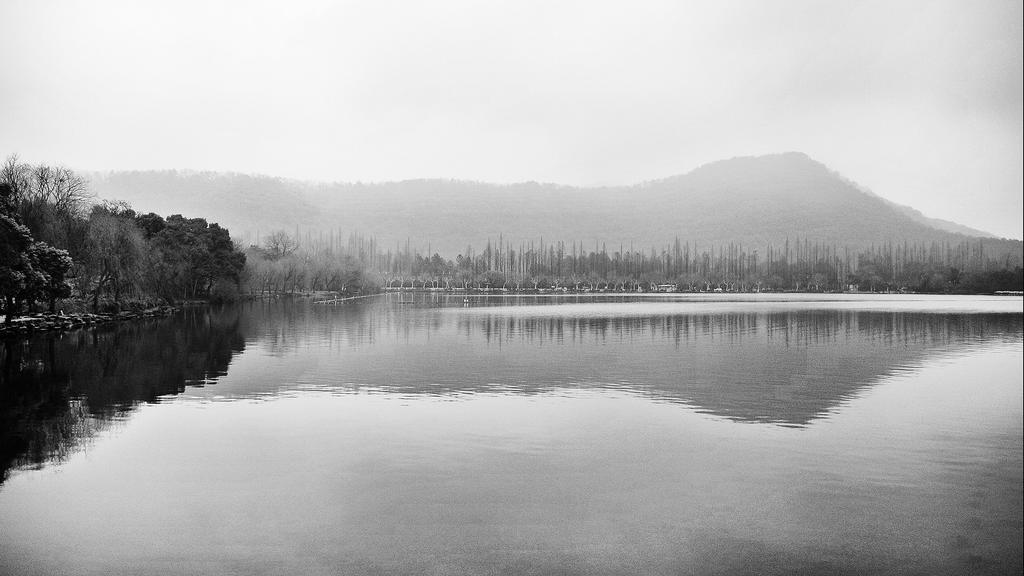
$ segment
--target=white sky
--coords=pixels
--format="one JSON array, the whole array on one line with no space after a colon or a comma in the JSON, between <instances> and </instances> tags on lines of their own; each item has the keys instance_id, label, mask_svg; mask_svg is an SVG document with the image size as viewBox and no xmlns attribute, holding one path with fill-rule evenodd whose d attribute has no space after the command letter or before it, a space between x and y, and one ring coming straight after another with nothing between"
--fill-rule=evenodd
<instances>
[{"instance_id":1,"label":"white sky","mask_svg":"<svg viewBox=\"0 0 1024 576\"><path fill-rule=\"evenodd\" d=\"M24 161L58 163L82 169L188 168L252 172L315 180L371 181L439 177L506 182L532 180L584 185L633 183L686 172L702 163L734 156L800 150L883 196L940 217L1014 238L1022 238L1022 10L1020 1L887 1L815 0L558 2L554 1L322 2L110 1L0 0L0 155L18 153Z\"/></svg>"}]
</instances>

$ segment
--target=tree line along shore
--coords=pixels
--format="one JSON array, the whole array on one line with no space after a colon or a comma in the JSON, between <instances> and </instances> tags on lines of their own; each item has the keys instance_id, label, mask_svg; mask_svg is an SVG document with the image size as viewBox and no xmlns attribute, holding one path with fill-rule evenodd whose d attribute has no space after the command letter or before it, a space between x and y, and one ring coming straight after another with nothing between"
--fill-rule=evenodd
<instances>
[{"instance_id":1,"label":"tree line along shore","mask_svg":"<svg viewBox=\"0 0 1024 576\"><path fill-rule=\"evenodd\" d=\"M321 292L355 293L369 291L411 290L539 293L550 292L899 292L976 294L1021 290L1023 279L1020 254L986 250L986 240L965 238L956 244L884 241L858 250L799 238L761 247L733 244L704 246L678 239L670 246L642 249L618 245L611 249L604 243L589 246L576 242L507 242L500 236L478 252L470 245L453 259L415 249L409 244L384 247L373 238L355 234L304 235L275 231L247 250L245 293L259 296Z\"/></svg>"},{"instance_id":2,"label":"tree line along shore","mask_svg":"<svg viewBox=\"0 0 1024 576\"><path fill-rule=\"evenodd\" d=\"M172 215L165 218L152 213L138 213L125 203L95 201L84 179L67 168L24 164L12 156L0 168L0 286L6 323L23 313L45 308L51 313L64 312L103 314L138 312L193 299L229 299L236 296L245 266L245 255L236 248L227 230L203 219Z\"/></svg>"},{"instance_id":3,"label":"tree line along shore","mask_svg":"<svg viewBox=\"0 0 1024 576\"><path fill-rule=\"evenodd\" d=\"M958 243L918 243L887 240L859 249L800 238L758 246L734 244L708 245L677 239L669 246L640 248L602 243L507 241L501 234L478 250L471 245L453 258L412 247L411 243L383 246L373 236L275 231L245 247L233 240L227 229L199 217L143 213L123 202L95 200L85 179L64 167L25 164L12 155L0 168L0 293L6 325L33 313L33 321L23 320L22 326L70 326L111 319L154 316L187 301L215 302L287 294L331 293L334 299L401 289L465 292L761 292L765 291L987 293L1022 290L1021 255L986 252L985 239L965 237Z\"/></svg>"}]
</instances>

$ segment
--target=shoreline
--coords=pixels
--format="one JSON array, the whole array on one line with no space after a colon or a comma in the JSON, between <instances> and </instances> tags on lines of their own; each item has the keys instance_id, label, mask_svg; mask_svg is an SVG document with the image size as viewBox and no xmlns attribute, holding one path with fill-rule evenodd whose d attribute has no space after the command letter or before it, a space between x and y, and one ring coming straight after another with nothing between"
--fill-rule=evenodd
<instances>
[{"instance_id":1,"label":"shoreline","mask_svg":"<svg viewBox=\"0 0 1024 576\"><path fill-rule=\"evenodd\" d=\"M311 304L337 304L349 301L380 296L426 294L468 299L501 298L578 298L582 297L647 298L711 297L717 300L736 298L747 300L763 297L766 301L796 297L818 297L842 301L854 296L902 297L929 296L963 297L968 296L1007 299L1022 298L1020 292L973 294L919 293L913 292L637 292L569 291L545 292L457 291L422 289L402 289L345 297L316 300L316 294L292 294L279 296L309 299ZM182 310L183 306L209 305L205 302L190 302L179 306L157 306L138 311L124 311L112 314L75 313L67 314L38 313L14 318L10 323L0 320L0 338L22 337L42 332L67 331L117 322L167 317Z\"/></svg>"},{"instance_id":2,"label":"shoreline","mask_svg":"<svg viewBox=\"0 0 1024 576\"><path fill-rule=\"evenodd\" d=\"M660 291L604 291L600 290L584 291L550 291L538 292L534 291L494 290L438 290L415 288L386 290L383 294L434 294L459 297L570 297L577 296L639 297L722 296L766 296L779 297L802 296L859 296L863 295L878 296L968 296L1019 297L1024 296L1021 292L1011 291L1002 291L979 293L963 293L890 291L886 292L856 291L685 291L664 292Z\"/></svg>"},{"instance_id":3,"label":"shoreline","mask_svg":"<svg viewBox=\"0 0 1024 576\"><path fill-rule=\"evenodd\" d=\"M124 311L112 314L74 313L70 314L48 313L42 313L14 318L9 322L0 322L0 337L22 336L40 332L57 331L65 331L115 322L152 318L160 318L169 316L181 310L181 307L169 306L157 306L138 311Z\"/></svg>"}]
</instances>

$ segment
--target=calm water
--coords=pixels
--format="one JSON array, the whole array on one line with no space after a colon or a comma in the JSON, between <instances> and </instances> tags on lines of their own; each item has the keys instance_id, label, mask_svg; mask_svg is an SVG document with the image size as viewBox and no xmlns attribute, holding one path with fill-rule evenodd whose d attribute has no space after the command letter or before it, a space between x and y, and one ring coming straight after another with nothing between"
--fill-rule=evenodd
<instances>
[{"instance_id":1,"label":"calm water","mask_svg":"<svg viewBox=\"0 0 1024 576\"><path fill-rule=\"evenodd\" d=\"M1022 370L1024 319L1021 298L860 297L675 298L445 298L419 294L411 305L394 295L330 306L282 303L187 311L175 317L1 343L0 366L0 574L1020 574L1022 566Z\"/></svg>"}]
</instances>

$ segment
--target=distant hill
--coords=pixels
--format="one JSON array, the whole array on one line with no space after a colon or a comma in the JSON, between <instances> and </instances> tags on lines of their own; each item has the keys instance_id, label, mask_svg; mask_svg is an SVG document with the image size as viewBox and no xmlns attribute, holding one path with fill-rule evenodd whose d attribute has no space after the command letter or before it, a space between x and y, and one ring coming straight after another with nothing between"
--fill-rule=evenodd
<instances>
[{"instance_id":1,"label":"distant hill","mask_svg":"<svg viewBox=\"0 0 1024 576\"><path fill-rule=\"evenodd\" d=\"M508 185L452 180L418 180L372 184L352 183L321 184L242 174L171 171L115 172L89 175L95 192L102 198L129 201L138 211L202 216L228 227L234 236L253 242L257 235L280 229L316 234L340 230L344 236L354 231L374 236L383 244L411 243L453 257L471 244L477 247L501 235L509 241L548 240L582 241L586 247L605 241L609 249L620 244L644 248L667 245L677 238L702 245L736 242L755 247L799 237L856 248L887 241L959 243L966 238L987 238L985 245L998 252L1021 253L1021 241L995 239L989 234L949 222L928 218L912 208L895 204L865 190L803 154L789 153L767 156L735 158L707 164L686 174L631 186L584 188L530 182Z\"/></svg>"}]
</instances>

